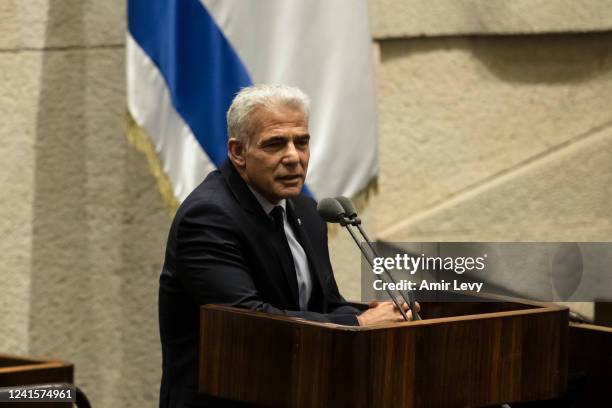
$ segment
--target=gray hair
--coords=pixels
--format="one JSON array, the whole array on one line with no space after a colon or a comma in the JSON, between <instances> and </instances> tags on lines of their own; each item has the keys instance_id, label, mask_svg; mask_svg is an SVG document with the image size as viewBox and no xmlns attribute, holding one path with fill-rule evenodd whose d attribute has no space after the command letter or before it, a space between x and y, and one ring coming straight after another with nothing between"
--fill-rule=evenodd
<instances>
[{"instance_id":1,"label":"gray hair","mask_svg":"<svg viewBox=\"0 0 612 408\"><path fill-rule=\"evenodd\" d=\"M263 108L268 110L272 110L277 107L286 107L301 111L304 115L305 119L308 120L310 109L310 101L307 95L298 88L279 84L261 84L243 88L235 97L227 113L227 129L229 138L235 138L247 146L251 138L257 131L258 123L252 119L252 115L257 108Z\"/></svg>"}]
</instances>

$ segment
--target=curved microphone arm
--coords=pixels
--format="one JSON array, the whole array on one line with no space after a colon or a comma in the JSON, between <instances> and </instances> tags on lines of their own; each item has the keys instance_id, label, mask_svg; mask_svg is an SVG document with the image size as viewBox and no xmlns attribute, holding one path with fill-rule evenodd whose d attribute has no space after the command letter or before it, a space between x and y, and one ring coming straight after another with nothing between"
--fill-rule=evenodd
<instances>
[{"instance_id":1,"label":"curved microphone arm","mask_svg":"<svg viewBox=\"0 0 612 408\"><path fill-rule=\"evenodd\" d=\"M361 219L357 217L357 212L352 202L349 198L342 196L334 198L335 200L340 206L344 213L340 218L341 218L340 224L346 227L349 231L354 240L368 261L371 267L373 268L373 262L365 254L365 252L348 225L356 227L370 249L374 257L380 257L378 252L371 242L367 234L361 225ZM413 320L422 320L416 309L414 294L411 290L405 291L397 290L400 295L408 305L413 315ZM396 281L390 272L382 265L384 273L393 284L397 285Z\"/></svg>"}]
</instances>

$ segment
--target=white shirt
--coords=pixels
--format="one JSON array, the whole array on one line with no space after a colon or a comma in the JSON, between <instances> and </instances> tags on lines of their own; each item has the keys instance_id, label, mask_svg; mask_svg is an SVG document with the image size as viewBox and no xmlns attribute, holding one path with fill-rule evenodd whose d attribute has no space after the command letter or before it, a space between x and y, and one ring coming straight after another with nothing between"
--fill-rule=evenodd
<instances>
[{"instance_id":1,"label":"white shirt","mask_svg":"<svg viewBox=\"0 0 612 408\"><path fill-rule=\"evenodd\" d=\"M312 290L312 282L307 257L304 250L297 239L294 232L287 219L286 206L286 200L282 199L277 205L272 204L265 198L250 186L248 186L251 191L267 215L272 219L271 212L276 205L283 207L283 221L284 231L293 257L298 287L300 310L307 310L308 304Z\"/></svg>"}]
</instances>

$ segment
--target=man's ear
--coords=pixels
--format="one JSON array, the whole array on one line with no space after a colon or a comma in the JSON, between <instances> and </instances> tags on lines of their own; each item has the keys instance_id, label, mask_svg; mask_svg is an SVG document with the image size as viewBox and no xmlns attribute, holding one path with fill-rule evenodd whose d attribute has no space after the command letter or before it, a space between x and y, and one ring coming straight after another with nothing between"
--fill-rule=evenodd
<instances>
[{"instance_id":1,"label":"man's ear","mask_svg":"<svg viewBox=\"0 0 612 408\"><path fill-rule=\"evenodd\" d=\"M246 161L245 157L246 151L246 147L242 142L235 138L230 138L228 141L228 156L235 166L239 168L244 168Z\"/></svg>"}]
</instances>

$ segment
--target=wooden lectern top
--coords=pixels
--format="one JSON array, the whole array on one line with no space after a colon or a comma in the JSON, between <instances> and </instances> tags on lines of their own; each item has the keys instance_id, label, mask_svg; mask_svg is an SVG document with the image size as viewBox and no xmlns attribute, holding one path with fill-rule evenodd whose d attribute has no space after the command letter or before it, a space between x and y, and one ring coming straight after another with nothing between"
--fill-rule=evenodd
<instances>
[{"instance_id":1,"label":"wooden lectern top","mask_svg":"<svg viewBox=\"0 0 612 408\"><path fill-rule=\"evenodd\" d=\"M214 396L243 401L262 406L297 407L457 407L478 406L553 398L565 393L567 377L568 311L566 307L525 302L423 303L421 314L425 320L367 327L334 325L216 305L208 305L201 308L199 391Z\"/></svg>"}]
</instances>

